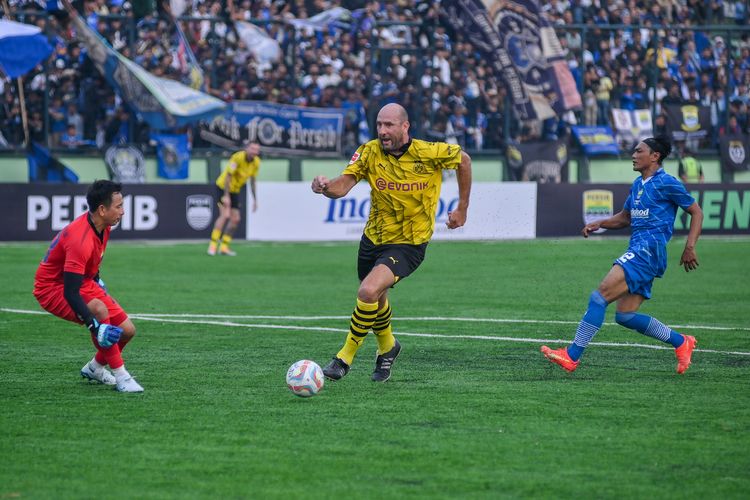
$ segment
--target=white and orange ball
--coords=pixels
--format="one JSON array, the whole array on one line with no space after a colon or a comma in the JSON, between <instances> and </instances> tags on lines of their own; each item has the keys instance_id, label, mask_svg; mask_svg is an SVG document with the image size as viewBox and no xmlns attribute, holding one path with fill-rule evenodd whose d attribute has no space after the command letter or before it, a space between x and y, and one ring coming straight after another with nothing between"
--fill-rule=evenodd
<instances>
[{"instance_id":1,"label":"white and orange ball","mask_svg":"<svg viewBox=\"0 0 750 500\"><path fill-rule=\"evenodd\" d=\"M324 387L324 376L321 367L313 361L307 360L300 360L291 365L287 372L286 381L288 388L296 395L302 397L310 397L316 395Z\"/></svg>"}]
</instances>

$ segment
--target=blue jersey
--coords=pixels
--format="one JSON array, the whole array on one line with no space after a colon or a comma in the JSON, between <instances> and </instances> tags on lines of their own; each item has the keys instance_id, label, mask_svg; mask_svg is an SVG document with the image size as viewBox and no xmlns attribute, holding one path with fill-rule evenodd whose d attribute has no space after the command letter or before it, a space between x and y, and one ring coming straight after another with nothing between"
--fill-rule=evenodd
<instances>
[{"instance_id":1,"label":"blue jersey","mask_svg":"<svg viewBox=\"0 0 750 500\"><path fill-rule=\"evenodd\" d=\"M636 244L651 246L652 244L665 245L671 238L678 207L686 209L696 201L687 191L681 182L660 168L653 176L645 180L641 178L636 179L631 187L630 193L624 205L623 209L630 212L632 233L631 240L631 245Z\"/></svg>"},{"instance_id":2,"label":"blue jersey","mask_svg":"<svg viewBox=\"0 0 750 500\"><path fill-rule=\"evenodd\" d=\"M694 199L677 179L665 173L663 169L659 169L654 175L644 181L640 178L635 180L622 210L630 212L632 233L628 251L613 262L623 267L630 294L639 294L648 299L651 295L651 286L655 277L661 277L667 268L666 244L671 238L678 207L686 209L694 203Z\"/></svg>"}]
</instances>

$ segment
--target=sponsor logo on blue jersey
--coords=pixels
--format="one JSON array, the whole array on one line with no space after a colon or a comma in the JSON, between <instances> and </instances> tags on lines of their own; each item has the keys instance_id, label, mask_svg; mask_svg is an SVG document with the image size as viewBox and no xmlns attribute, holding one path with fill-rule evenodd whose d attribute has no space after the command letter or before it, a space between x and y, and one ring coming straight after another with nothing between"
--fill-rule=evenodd
<instances>
[{"instance_id":1,"label":"sponsor logo on blue jersey","mask_svg":"<svg viewBox=\"0 0 750 500\"><path fill-rule=\"evenodd\" d=\"M636 209L634 208L630 210L631 219L641 218L639 219L646 218L646 220L649 216L649 210L651 210L647 208L645 209Z\"/></svg>"}]
</instances>

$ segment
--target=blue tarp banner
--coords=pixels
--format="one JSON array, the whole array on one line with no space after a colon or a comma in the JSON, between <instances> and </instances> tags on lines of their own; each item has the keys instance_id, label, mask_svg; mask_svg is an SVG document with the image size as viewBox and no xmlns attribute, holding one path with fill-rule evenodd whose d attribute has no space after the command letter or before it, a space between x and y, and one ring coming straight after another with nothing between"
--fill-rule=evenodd
<instances>
[{"instance_id":1,"label":"blue tarp banner","mask_svg":"<svg viewBox=\"0 0 750 500\"><path fill-rule=\"evenodd\" d=\"M27 154L30 182L44 181L49 182L64 182L77 183L79 178L76 173L53 156L50 153L46 148L32 141Z\"/></svg>"},{"instance_id":2,"label":"blue tarp banner","mask_svg":"<svg viewBox=\"0 0 750 500\"><path fill-rule=\"evenodd\" d=\"M0 69L8 76L12 78L23 76L51 54L53 49L38 27L6 20L0 19Z\"/></svg>"},{"instance_id":3,"label":"blue tarp banner","mask_svg":"<svg viewBox=\"0 0 750 500\"><path fill-rule=\"evenodd\" d=\"M187 134L153 134L152 137L157 143L157 173L159 177L176 180L188 178L190 157Z\"/></svg>"},{"instance_id":4,"label":"blue tarp banner","mask_svg":"<svg viewBox=\"0 0 750 500\"><path fill-rule=\"evenodd\" d=\"M201 138L229 149L239 149L247 142L258 142L265 152L288 155L337 157L342 155L342 146L341 141L346 110L335 108L313 108L254 101L234 101L225 115L201 126Z\"/></svg>"},{"instance_id":5,"label":"blue tarp banner","mask_svg":"<svg viewBox=\"0 0 750 500\"><path fill-rule=\"evenodd\" d=\"M572 131L582 148L585 155L590 156L608 154L618 155L620 151L615 139L611 127L607 126L572 126Z\"/></svg>"},{"instance_id":6,"label":"blue tarp banner","mask_svg":"<svg viewBox=\"0 0 750 500\"><path fill-rule=\"evenodd\" d=\"M79 15L74 15L73 19L78 38L86 47L88 56L95 64L107 81L137 114L139 119L145 121L154 130L172 129L212 118L226 109L226 103L216 98L175 81L155 76L117 52L96 32L91 29Z\"/></svg>"}]
</instances>

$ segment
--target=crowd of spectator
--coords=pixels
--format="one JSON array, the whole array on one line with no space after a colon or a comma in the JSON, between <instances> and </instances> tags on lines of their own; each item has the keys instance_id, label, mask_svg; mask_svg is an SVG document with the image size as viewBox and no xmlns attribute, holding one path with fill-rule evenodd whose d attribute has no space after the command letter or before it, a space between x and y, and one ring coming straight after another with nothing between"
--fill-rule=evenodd
<instances>
[{"instance_id":1,"label":"crowd of spectator","mask_svg":"<svg viewBox=\"0 0 750 500\"><path fill-rule=\"evenodd\" d=\"M511 118L506 89L493 77L489 62L461 34L450 31L440 19L440 2L417 0L367 1L363 0L192 0L182 14L182 28L204 72L208 92L224 100L256 100L319 107L334 107L347 109L345 140L347 152L369 134L368 124L377 108L388 102L401 102L409 111L415 131L423 137L456 142L471 150L500 149L506 141L558 137L570 123L610 125L612 108L655 110L655 133L663 123L662 106L668 103L693 103L709 106L716 131L749 131L750 77L750 30L728 28L748 25L748 2L725 0L548 0L541 7L556 28L572 72L581 89L583 108L550 123L519 123ZM43 9L49 2L10 1L20 21L41 26L55 51L49 60L23 79L30 139L58 148L98 147L116 142L148 143L148 130L111 89L87 57L64 13L47 14ZM161 5L149 7L146 0L83 0L75 4L89 25L99 31L113 47L155 75L184 80L186 68L173 23ZM13 147L24 143L17 83L0 78L0 140ZM249 49L234 23L240 20L256 22L280 45L281 57L274 61ZM353 14L320 30L290 24L289 20L304 20L340 5ZM708 24L727 28L710 33L700 28ZM194 146L209 146L193 134Z\"/></svg>"}]
</instances>

